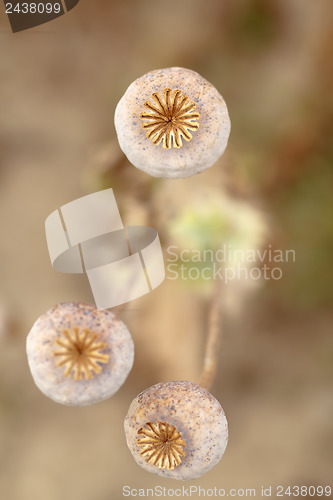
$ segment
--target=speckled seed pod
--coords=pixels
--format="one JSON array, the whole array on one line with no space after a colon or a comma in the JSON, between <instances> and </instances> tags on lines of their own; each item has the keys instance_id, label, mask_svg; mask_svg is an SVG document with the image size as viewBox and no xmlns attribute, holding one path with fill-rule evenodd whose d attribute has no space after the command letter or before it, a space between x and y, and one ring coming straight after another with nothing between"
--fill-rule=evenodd
<instances>
[{"instance_id":1,"label":"speckled seed pod","mask_svg":"<svg viewBox=\"0 0 333 500\"><path fill-rule=\"evenodd\" d=\"M165 477L183 480L193 479L203 475L219 462L226 448L228 439L228 424L223 410L220 404L208 391L194 383L185 381L177 381L157 384L147 389L137 396L131 404L124 424L127 442L129 448L136 462L146 470Z\"/></svg>"},{"instance_id":2,"label":"speckled seed pod","mask_svg":"<svg viewBox=\"0 0 333 500\"><path fill-rule=\"evenodd\" d=\"M118 103L115 114L115 125L120 147L133 165L155 177L166 177L173 178L188 177L207 169L213 165L225 150L230 132L230 122L225 102L215 87L197 73L185 68L173 67L153 71L146 74L132 83Z\"/></svg>"},{"instance_id":3,"label":"speckled seed pod","mask_svg":"<svg viewBox=\"0 0 333 500\"><path fill-rule=\"evenodd\" d=\"M55 401L66 405L81 406L93 404L106 399L113 395L120 387L127 377L133 365L134 353L134 347L132 339L127 327L111 312L103 310L98 310L95 306L79 303L61 303L50 309L35 322L27 338L27 353L29 366L34 380L38 388L47 396Z\"/></svg>"}]
</instances>

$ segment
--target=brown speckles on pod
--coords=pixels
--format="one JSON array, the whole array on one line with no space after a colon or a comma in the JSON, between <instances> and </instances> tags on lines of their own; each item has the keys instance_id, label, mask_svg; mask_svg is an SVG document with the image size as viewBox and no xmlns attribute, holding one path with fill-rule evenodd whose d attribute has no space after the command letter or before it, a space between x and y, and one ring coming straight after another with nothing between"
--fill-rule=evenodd
<instances>
[{"instance_id":1,"label":"brown speckles on pod","mask_svg":"<svg viewBox=\"0 0 333 500\"><path fill-rule=\"evenodd\" d=\"M182 434L177 430L175 426L171 425L167 422L162 422L158 421L155 423L151 422L147 422L145 427L139 429L138 434L137 443L140 449L140 454L145 458L146 462L150 462L161 469L166 469L171 470L180 464L183 457L185 457L185 443L182 438Z\"/></svg>"},{"instance_id":2,"label":"brown speckles on pod","mask_svg":"<svg viewBox=\"0 0 333 500\"><path fill-rule=\"evenodd\" d=\"M186 381L174 381L161 383L148 388L137 396L130 405L124 424L127 444L136 462L146 470L164 477L183 480L193 479L203 475L219 462L226 448L228 439L228 424L223 410L219 402L209 392L199 385Z\"/></svg>"},{"instance_id":3,"label":"brown speckles on pod","mask_svg":"<svg viewBox=\"0 0 333 500\"><path fill-rule=\"evenodd\" d=\"M98 341L98 335L85 327L81 333L79 327L73 327L71 330L67 329L63 329L61 338L56 339L55 344L61 350L55 350L53 355L59 359L55 364L60 368L65 366L64 375L67 377L72 377L77 381L82 380L83 376L87 380L95 377L93 376L102 372L102 364L108 363L109 359L109 355L99 352L107 347L105 343Z\"/></svg>"},{"instance_id":4,"label":"brown speckles on pod","mask_svg":"<svg viewBox=\"0 0 333 500\"><path fill-rule=\"evenodd\" d=\"M38 388L47 396L58 403L74 406L90 405L104 400L116 393L126 379L132 367L134 358L134 346L132 338L125 324L110 311L99 310L93 305L72 302L59 304L47 311L36 320L28 335L26 344L28 361L32 376Z\"/></svg>"},{"instance_id":5,"label":"brown speckles on pod","mask_svg":"<svg viewBox=\"0 0 333 500\"><path fill-rule=\"evenodd\" d=\"M168 88L163 90L163 97L158 93L153 93L152 98L154 102L146 101L143 105L149 112L141 112L139 117L143 120L142 129L147 130L146 137L152 140L153 144L158 145L163 141L163 148L170 150L172 146L178 148L182 147L182 137L187 141L192 140L192 135L189 131L196 131L199 127L199 123L194 120L199 120L200 114L195 111L196 104L183 94L181 90L172 90Z\"/></svg>"},{"instance_id":6,"label":"brown speckles on pod","mask_svg":"<svg viewBox=\"0 0 333 500\"><path fill-rule=\"evenodd\" d=\"M227 108L223 98L214 86L195 71L179 67L172 67L152 71L135 80L128 88L118 103L115 113L115 126L120 147L129 160L134 166L155 177L184 178L201 172L212 166L223 153L227 145L230 129L230 121Z\"/></svg>"}]
</instances>

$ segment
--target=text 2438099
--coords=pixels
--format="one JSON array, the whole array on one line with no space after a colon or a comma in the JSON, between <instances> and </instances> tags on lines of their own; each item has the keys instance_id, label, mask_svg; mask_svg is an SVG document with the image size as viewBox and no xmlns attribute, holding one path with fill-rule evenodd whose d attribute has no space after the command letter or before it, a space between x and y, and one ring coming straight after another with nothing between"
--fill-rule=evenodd
<instances>
[{"instance_id":1,"label":"text 2438099","mask_svg":"<svg viewBox=\"0 0 333 500\"><path fill-rule=\"evenodd\" d=\"M7 14L19 13L24 14L58 14L62 11L62 7L60 3L42 2L31 3L25 2L14 2L16 3L7 2L5 5Z\"/></svg>"}]
</instances>

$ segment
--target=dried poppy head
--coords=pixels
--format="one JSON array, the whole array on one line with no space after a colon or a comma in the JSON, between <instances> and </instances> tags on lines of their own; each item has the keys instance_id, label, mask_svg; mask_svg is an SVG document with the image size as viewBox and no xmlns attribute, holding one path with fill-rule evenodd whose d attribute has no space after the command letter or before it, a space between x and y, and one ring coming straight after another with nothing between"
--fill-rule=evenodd
<instances>
[{"instance_id":1,"label":"dried poppy head","mask_svg":"<svg viewBox=\"0 0 333 500\"><path fill-rule=\"evenodd\" d=\"M79 303L62 303L49 310L36 321L27 337L27 353L29 365L35 383L44 394L59 403L78 406L92 404L106 399L114 394L124 382L133 365L134 352L133 341L126 327L113 313L104 310L100 311L95 306Z\"/></svg>"},{"instance_id":2,"label":"dried poppy head","mask_svg":"<svg viewBox=\"0 0 333 500\"><path fill-rule=\"evenodd\" d=\"M207 390L191 382L180 381L157 384L147 389L137 396L131 404L124 424L127 442L129 448L136 462L146 470L165 477L184 480L200 477L217 464L226 449L228 437L228 427L226 417L220 404Z\"/></svg>"},{"instance_id":3,"label":"dried poppy head","mask_svg":"<svg viewBox=\"0 0 333 500\"><path fill-rule=\"evenodd\" d=\"M115 114L115 125L120 147L133 165L155 177L167 177L174 178L191 176L212 166L225 150L230 132L230 122L225 102L215 87L197 73L187 69L174 67L150 72L133 82L118 103Z\"/></svg>"}]
</instances>

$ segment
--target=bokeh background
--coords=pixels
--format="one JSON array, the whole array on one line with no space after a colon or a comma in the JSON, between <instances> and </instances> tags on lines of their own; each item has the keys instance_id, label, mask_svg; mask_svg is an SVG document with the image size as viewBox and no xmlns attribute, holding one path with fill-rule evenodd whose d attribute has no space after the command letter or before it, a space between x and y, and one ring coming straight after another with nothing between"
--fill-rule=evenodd
<instances>
[{"instance_id":1,"label":"bokeh background","mask_svg":"<svg viewBox=\"0 0 333 500\"><path fill-rule=\"evenodd\" d=\"M121 428L131 400L145 388L163 380L187 379L197 381L201 371L210 286L167 279L156 291L132 303L120 314L133 335L136 347L135 365L126 383L112 399L89 408L68 408L51 402L35 388L27 364L24 340L36 318L56 303L75 300L93 302L86 277L56 273L50 265L44 234L44 220L54 209L74 199L106 187L114 188L125 224L151 223L159 231L165 250L169 244L186 245L185 231L195 240L207 229L206 240L252 248L295 249L297 261L282 263L283 277L279 280L238 280L225 286L221 303L223 330L218 373L211 391L224 407L230 424L230 441L225 455L219 464L205 476L186 484L210 488L257 488L258 496L261 486L326 485L333 481L333 295L332 291L333 217L333 56L333 3L328 0L170 0L166 3L154 0L81 0L74 10L53 22L28 31L12 34L2 4L0 8L0 397L0 498L19 500L98 500L121 499L124 484L138 489L160 485L172 488L181 486L177 481L161 479L138 468L128 451ZM215 167L188 180L156 180L130 166L118 149L113 122L114 108L129 84L148 70L180 65L197 71L216 86L227 102L233 127L227 151ZM206 226L213 212L217 225Z\"/></svg>"}]
</instances>

